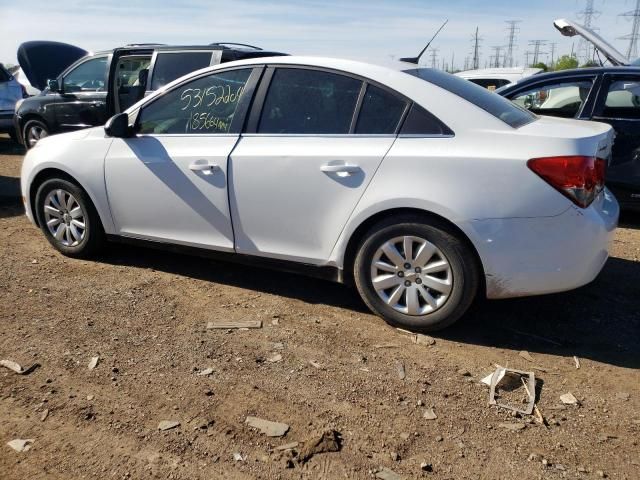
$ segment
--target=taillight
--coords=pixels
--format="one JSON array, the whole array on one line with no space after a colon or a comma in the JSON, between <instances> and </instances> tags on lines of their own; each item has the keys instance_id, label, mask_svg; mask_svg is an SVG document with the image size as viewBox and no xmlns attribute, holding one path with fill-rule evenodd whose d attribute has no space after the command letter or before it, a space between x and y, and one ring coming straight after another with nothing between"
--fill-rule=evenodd
<instances>
[{"instance_id":1,"label":"taillight","mask_svg":"<svg viewBox=\"0 0 640 480\"><path fill-rule=\"evenodd\" d=\"M580 207L585 208L590 205L597 195L604 187L606 161L600 158L585 156L560 156L556 157L537 158L529 160L527 164L529 168L553 187Z\"/></svg>"}]
</instances>

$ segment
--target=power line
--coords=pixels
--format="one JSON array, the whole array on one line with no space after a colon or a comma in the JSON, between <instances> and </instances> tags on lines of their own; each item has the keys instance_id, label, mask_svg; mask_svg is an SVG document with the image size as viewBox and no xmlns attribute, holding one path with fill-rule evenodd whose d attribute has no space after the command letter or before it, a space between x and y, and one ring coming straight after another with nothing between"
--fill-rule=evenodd
<instances>
[{"instance_id":1,"label":"power line","mask_svg":"<svg viewBox=\"0 0 640 480\"><path fill-rule=\"evenodd\" d=\"M508 30L507 41L508 39L507 50L504 59L503 67L514 67L514 59L513 54L515 49L517 48L516 43L516 35L520 30L518 24L522 22L519 20L509 20L505 22L508 24Z\"/></svg>"},{"instance_id":2,"label":"power line","mask_svg":"<svg viewBox=\"0 0 640 480\"><path fill-rule=\"evenodd\" d=\"M632 19L632 30L630 34L618 38L620 39L629 40L629 43L626 54L628 60L634 60L638 55L638 40L640 37L640 0L636 0L636 9L620 14L620 16L626 17L627 20Z\"/></svg>"},{"instance_id":3,"label":"power line","mask_svg":"<svg viewBox=\"0 0 640 480\"><path fill-rule=\"evenodd\" d=\"M438 64L437 61L437 56L438 58L437 52L438 54L439 49L435 48L431 48L430 50L431 62L431 68L436 69Z\"/></svg>"},{"instance_id":4,"label":"power line","mask_svg":"<svg viewBox=\"0 0 640 480\"><path fill-rule=\"evenodd\" d=\"M594 0L586 0L585 9L577 13L578 18L582 19L582 22L584 26L593 30L599 30L593 26L593 20L599 17L601 12L594 9ZM578 46L578 56L583 58L585 63L593 58L592 43L581 37Z\"/></svg>"},{"instance_id":5,"label":"power line","mask_svg":"<svg viewBox=\"0 0 640 480\"><path fill-rule=\"evenodd\" d=\"M551 58L550 67L554 68L553 67L555 63L555 56L557 44L556 42L553 42L548 45L550 45L551 53Z\"/></svg>"},{"instance_id":6,"label":"power line","mask_svg":"<svg viewBox=\"0 0 640 480\"><path fill-rule=\"evenodd\" d=\"M500 67L502 52L505 47L503 46L492 46L491 49L492 49L494 53L493 54L490 58L490 63L493 67L498 68Z\"/></svg>"}]
</instances>

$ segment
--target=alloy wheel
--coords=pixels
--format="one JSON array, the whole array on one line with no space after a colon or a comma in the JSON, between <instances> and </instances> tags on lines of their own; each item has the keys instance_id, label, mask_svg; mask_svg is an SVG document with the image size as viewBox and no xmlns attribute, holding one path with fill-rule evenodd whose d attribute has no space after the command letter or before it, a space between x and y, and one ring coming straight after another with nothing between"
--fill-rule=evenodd
<instances>
[{"instance_id":1,"label":"alloy wheel","mask_svg":"<svg viewBox=\"0 0 640 480\"><path fill-rule=\"evenodd\" d=\"M33 125L28 129L27 134L27 140L29 147L33 147L41 138L48 136L47 130L43 127L39 125Z\"/></svg>"},{"instance_id":2,"label":"alloy wheel","mask_svg":"<svg viewBox=\"0 0 640 480\"><path fill-rule=\"evenodd\" d=\"M416 316L428 314L442 307L447 301L452 290L453 280L451 265L440 249L426 239L415 236L400 236L388 240L377 249L371 261L371 279L373 287L378 295L388 306L401 313Z\"/></svg>"},{"instance_id":3,"label":"alloy wheel","mask_svg":"<svg viewBox=\"0 0 640 480\"><path fill-rule=\"evenodd\" d=\"M77 246L84 238L86 233L86 216L82 207L73 195L67 191L62 189L54 189L46 197L44 203L44 216L47 228L55 240L64 246L69 247Z\"/></svg>"}]
</instances>

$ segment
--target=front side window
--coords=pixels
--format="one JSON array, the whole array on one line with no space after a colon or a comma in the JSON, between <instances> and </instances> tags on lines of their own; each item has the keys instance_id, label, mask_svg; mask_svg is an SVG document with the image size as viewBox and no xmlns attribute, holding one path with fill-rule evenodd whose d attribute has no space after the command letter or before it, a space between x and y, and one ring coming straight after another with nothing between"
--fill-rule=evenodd
<instances>
[{"instance_id":1,"label":"front side window","mask_svg":"<svg viewBox=\"0 0 640 480\"><path fill-rule=\"evenodd\" d=\"M258 133L281 134L348 134L362 83L360 80L338 74L308 69L280 68L275 70L264 103L258 127Z\"/></svg>"},{"instance_id":2,"label":"front side window","mask_svg":"<svg viewBox=\"0 0 640 480\"><path fill-rule=\"evenodd\" d=\"M106 87L106 83L107 57L100 57L87 60L76 67L63 78L64 93L85 92L92 92L105 91Z\"/></svg>"},{"instance_id":3,"label":"front side window","mask_svg":"<svg viewBox=\"0 0 640 480\"><path fill-rule=\"evenodd\" d=\"M138 132L144 134L204 134L229 133L234 116L252 70L248 68L209 75L184 84L166 93L142 108L138 118Z\"/></svg>"},{"instance_id":4,"label":"front side window","mask_svg":"<svg viewBox=\"0 0 640 480\"><path fill-rule=\"evenodd\" d=\"M593 84L592 80L576 80L550 84L540 85L515 95L510 99L516 104L538 114L570 118L577 116L589 93Z\"/></svg>"},{"instance_id":5,"label":"front side window","mask_svg":"<svg viewBox=\"0 0 640 480\"><path fill-rule=\"evenodd\" d=\"M362 104L355 130L355 134L394 134L396 131L407 104L405 101L392 93L372 85L368 85Z\"/></svg>"},{"instance_id":6,"label":"front side window","mask_svg":"<svg viewBox=\"0 0 640 480\"><path fill-rule=\"evenodd\" d=\"M207 67L211 64L212 51L196 51L192 52L158 52L153 70L151 90L156 90L176 79L191 72Z\"/></svg>"},{"instance_id":7,"label":"front side window","mask_svg":"<svg viewBox=\"0 0 640 480\"><path fill-rule=\"evenodd\" d=\"M610 82L604 107L600 115L601 117L614 119L618 118L623 119L640 119L640 79L614 79Z\"/></svg>"}]
</instances>

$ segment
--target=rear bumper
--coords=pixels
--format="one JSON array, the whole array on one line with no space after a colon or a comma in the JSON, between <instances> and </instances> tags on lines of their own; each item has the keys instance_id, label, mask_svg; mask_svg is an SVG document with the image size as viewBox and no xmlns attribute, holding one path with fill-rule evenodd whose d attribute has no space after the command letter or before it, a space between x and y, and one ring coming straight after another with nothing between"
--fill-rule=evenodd
<instances>
[{"instance_id":1,"label":"rear bumper","mask_svg":"<svg viewBox=\"0 0 640 480\"><path fill-rule=\"evenodd\" d=\"M606 189L587 209L572 206L561 214L553 217L494 219L466 222L464 228L474 241L485 270L487 297L493 299L544 294L575 289L594 280L606 262L619 216L619 206L612 194Z\"/></svg>"}]
</instances>

